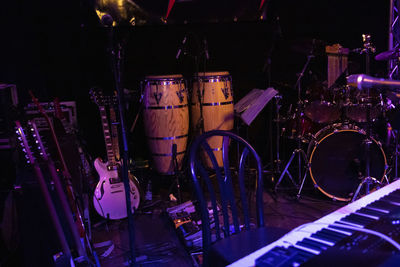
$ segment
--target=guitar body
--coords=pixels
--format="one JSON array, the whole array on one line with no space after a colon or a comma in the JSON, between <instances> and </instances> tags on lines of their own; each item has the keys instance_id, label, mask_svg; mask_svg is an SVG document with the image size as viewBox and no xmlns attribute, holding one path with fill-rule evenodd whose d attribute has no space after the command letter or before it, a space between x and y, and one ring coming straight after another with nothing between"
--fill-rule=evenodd
<instances>
[{"instance_id":1,"label":"guitar body","mask_svg":"<svg viewBox=\"0 0 400 267\"><path fill-rule=\"evenodd\" d=\"M100 216L110 219L122 219L127 217L126 201L125 194L124 184L119 178L119 174L117 168L113 169L108 169L108 163L103 162L101 159L97 158L94 162L95 169L98 173L100 178L95 190L93 198L94 207ZM136 179L132 174L129 174L130 192L131 208L133 213L138 208L140 201L140 195Z\"/></svg>"}]
</instances>

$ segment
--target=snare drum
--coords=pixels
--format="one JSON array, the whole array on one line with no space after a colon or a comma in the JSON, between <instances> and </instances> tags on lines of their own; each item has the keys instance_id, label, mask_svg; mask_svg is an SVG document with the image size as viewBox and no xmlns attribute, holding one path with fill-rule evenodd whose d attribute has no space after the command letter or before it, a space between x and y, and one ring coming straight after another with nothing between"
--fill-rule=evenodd
<instances>
[{"instance_id":1,"label":"snare drum","mask_svg":"<svg viewBox=\"0 0 400 267\"><path fill-rule=\"evenodd\" d=\"M199 73L194 77L193 84L191 112L191 119L192 127L196 135L197 134L213 130L232 130L234 125L234 111L233 94L231 78L228 72L208 72L204 73ZM213 149L219 166L223 166L222 153L222 137L212 137L208 140L209 146ZM206 163L208 167L212 167L211 162ZM202 116L204 120L200 120Z\"/></svg>"},{"instance_id":2,"label":"snare drum","mask_svg":"<svg viewBox=\"0 0 400 267\"><path fill-rule=\"evenodd\" d=\"M342 201L350 201L354 193L361 181L360 177L364 177L366 156L365 145L364 143L366 136L364 131L353 125L335 124L322 128L315 136L315 140L310 143L308 151L310 155L309 158L309 171L313 182L318 189L324 194L334 199ZM386 174L387 164L386 157L380 143L372 138L372 142L370 146L370 176L382 182Z\"/></svg>"},{"instance_id":3,"label":"snare drum","mask_svg":"<svg viewBox=\"0 0 400 267\"><path fill-rule=\"evenodd\" d=\"M187 90L182 75L166 75L162 76L147 76L144 82L143 99L144 110L143 114L145 130L146 135L156 171L162 174L174 174L174 163L173 154L176 152L176 156L179 170L181 167L183 158L186 150L189 127L188 97ZM176 143L176 150L174 153L173 146Z\"/></svg>"}]
</instances>

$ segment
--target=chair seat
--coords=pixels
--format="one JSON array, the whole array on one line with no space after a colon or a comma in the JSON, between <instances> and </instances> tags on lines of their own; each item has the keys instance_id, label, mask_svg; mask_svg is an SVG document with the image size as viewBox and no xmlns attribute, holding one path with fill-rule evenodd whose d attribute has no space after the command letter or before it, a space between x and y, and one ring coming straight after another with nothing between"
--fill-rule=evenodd
<instances>
[{"instance_id":1,"label":"chair seat","mask_svg":"<svg viewBox=\"0 0 400 267\"><path fill-rule=\"evenodd\" d=\"M211 266L225 266L261 248L266 245L275 241L281 237L289 231L285 229L274 227L259 227L261 228L252 229L248 231L243 231L236 235L231 236L223 239L213 244L211 247L209 257L210 255L210 262Z\"/></svg>"}]
</instances>

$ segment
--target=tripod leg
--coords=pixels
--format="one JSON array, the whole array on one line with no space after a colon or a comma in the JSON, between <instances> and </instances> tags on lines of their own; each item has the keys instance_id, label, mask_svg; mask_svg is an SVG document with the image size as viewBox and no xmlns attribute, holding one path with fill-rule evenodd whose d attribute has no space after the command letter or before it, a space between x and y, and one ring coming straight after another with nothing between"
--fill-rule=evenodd
<instances>
[{"instance_id":1,"label":"tripod leg","mask_svg":"<svg viewBox=\"0 0 400 267\"><path fill-rule=\"evenodd\" d=\"M302 190L307 176L307 171L305 171L303 178L301 182L301 184L299 190L297 194L297 199L299 199L301 195Z\"/></svg>"},{"instance_id":2,"label":"tripod leg","mask_svg":"<svg viewBox=\"0 0 400 267\"><path fill-rule=\"evenodd\" d=\"M356 200L359 193L364 183L364 181L362 181L357 188L357 189L351 201L352 202L354 202Z\"/></svg>"},{"instance_id":3,"label":"tripod leg","mask_svg":"<svg viewBox=\"0 0 400 267\"><path fill-rule=\"evenodd\" d=\"M296 149L292 154L288 162L285 167L284 171L282 172L280 177L278 181L275 186L274 190L275 190L276 192L277 188L281 182L285 174L288 173L289 176L292 182L294 183L294 182L293 178L289 174L288 169L291 163L295 156L296 152Z\"/></svg>"}]
</instances>

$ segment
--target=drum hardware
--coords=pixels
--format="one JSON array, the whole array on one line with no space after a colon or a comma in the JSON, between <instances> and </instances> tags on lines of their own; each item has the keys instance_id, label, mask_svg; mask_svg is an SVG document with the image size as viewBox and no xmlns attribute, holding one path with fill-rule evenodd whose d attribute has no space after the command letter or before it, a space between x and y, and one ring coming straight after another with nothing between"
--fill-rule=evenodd
<instances>
[{"instance_id":1,"label":"drum hardware","mask_svg":"<svg viewBox=\"0 0 400 267\"><path fill-rule=\"evenodd\" d=\"M372 143L371 138L371 122L372 124L371 111L372 103L366 103L366 137L363 143L365 147L366 158L365 171L365 175L362 179L353 196L352 201L356 200L360 192L361 188L365 185L365 193L369 195L371 185L380 185L381 183L376 178L371 176L370 170L371 166L371 152L370 148ZM376 50L371 41L371 35L367 34L362 34L363 44L363 49L360 54L365 54L365 70L367 76L370 72L370 55L376 51ZM370 99L370 88L367 88L367 99Z\"/></svg>"},{"instance_id":2,"label":"drum hardware","mask_svg":"<svg viewBox=\"0 0 400 267\"><path fill-rule=\"evenodd\" d=\"M274 160L275 166L275 173L280 173L280 166L281 162L280 157L280 138L281 134L279 133L280 129L280 123L282 120L282 119L279 112L280 112L281 105L280 101L282 100L282 96L278 94L273 98L275 99L276 111L276 115L275 124L277 133L276 134L276 159Z\"/></svg>"},{"instance_id":3,"label":"drum hardware","mask_svg":"<svg viewBox=\"0 0 400 267\"><path fill-rule=\"evenodd\" d=\"M276 191L279 185L283 179L286 173L290 180L295 186L297 188L299 188L298 184L294 180L288 169L297 153L298 159L298 175L297 180L303 183L306 177L307 172L305 172L303 179L302 176L303 168L302 163L302 159L306 163L308 162L306 154L302 148L302 143L301 136L297 136L297 148L293 151L291 156L279 178L275 185L274 190ZM311 61L311 59L315 57L314 52L317 40L313 39L313 44L311 49L308 55L307 54L307 59L301 71L298 76L298 78L295 84L294 88L297 89L298 97L296 115L297 113L297 128L300 130L302 111L303 102L301 98L301 82L304 75ZM299 196L301 192L300 189L297 196ZM296 131L299 133L301 131Z\"/></svg>"}]
</instances>

